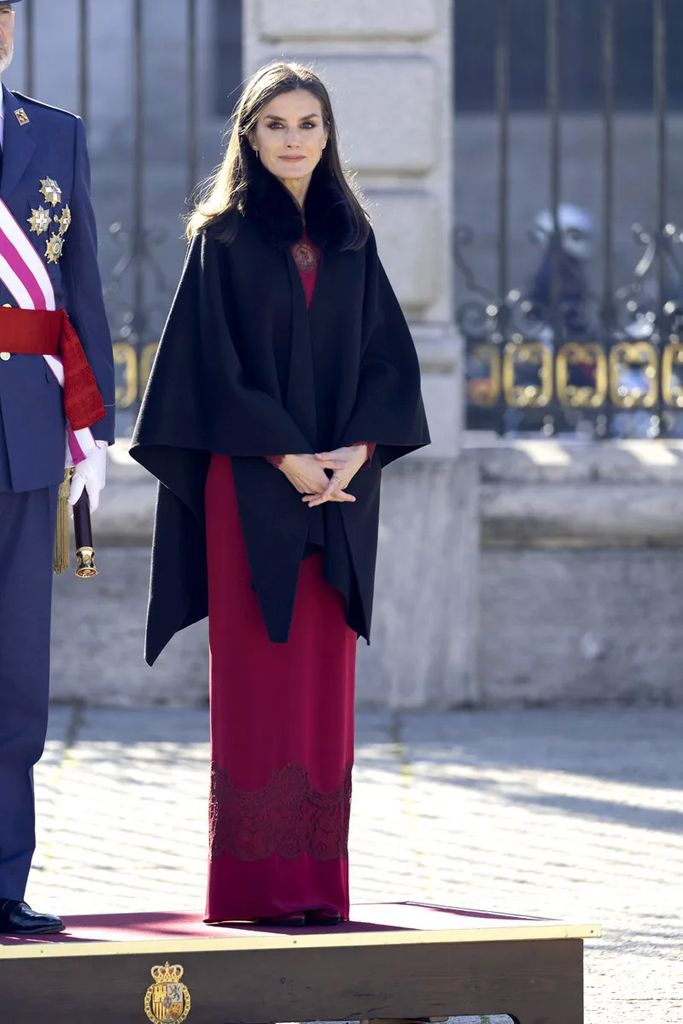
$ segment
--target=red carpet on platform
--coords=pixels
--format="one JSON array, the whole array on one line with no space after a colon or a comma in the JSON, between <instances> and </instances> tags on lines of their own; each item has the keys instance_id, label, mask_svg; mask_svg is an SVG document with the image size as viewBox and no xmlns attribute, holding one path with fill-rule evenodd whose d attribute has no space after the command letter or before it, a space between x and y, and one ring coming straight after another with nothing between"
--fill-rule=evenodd
<instances>
[{"instance_id":1,"label":"red carpet on platform","mask_svg":"<svg viewBox=\"0 0 683 1024\"><path fill-rule=\"evenodd\" d=\"M544 919L408 902L399 903L359 904L351 907L351 921L338 926L285 929L251 924L222 926L204 925L201 915L166 912L90 915L64 918L66 931L52 935L43 935L27 938L0 934L0 946L30 946L50 944L81 943L159 942L183 940L209 940L250 935L323 933L332 935L353 932L369 932L381 930L442 930L483 928L508 924L512 926L524 922L540 922Z\"/></svg>"}]
</instances>

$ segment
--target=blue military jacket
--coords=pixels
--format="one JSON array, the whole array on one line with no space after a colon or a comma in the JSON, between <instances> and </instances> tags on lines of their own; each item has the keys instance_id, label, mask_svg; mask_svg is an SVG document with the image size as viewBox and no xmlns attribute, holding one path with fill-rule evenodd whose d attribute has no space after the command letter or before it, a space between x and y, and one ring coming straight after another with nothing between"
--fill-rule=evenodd
<instances>
[{"instance_id":1,"label":"blue military jacket","mask_svg":"<svg viewBox=\"0 0 683 1024\"><path fill-rule=\"evenodd\" d=\"M114 441L114 377L111 339L104 308L98 264L95 221L90 198L90 171L83 123L78 117L12 92L3 87L4 113L3 161L0 196L43 259L55 293L56 307L67 310L95 374L107 411L107 418L92 426L94 436L99 440ZM0 490L21 492L53 485L63 478L65 449L65 423L61 390L42 356L12 354L8 359L6 353L0 360ZM52 216L61 214L68 205L71 216L60 257L49 259L47 248L51 230L36 231L41 225L32 214L43 206ZM41 184L49 177L62 190L58 205L47 202ZM10 291L0 282L0 305L18 305ZM0 352L11 347L11 340L0 337Z\"/></svg>"}]
</instances>

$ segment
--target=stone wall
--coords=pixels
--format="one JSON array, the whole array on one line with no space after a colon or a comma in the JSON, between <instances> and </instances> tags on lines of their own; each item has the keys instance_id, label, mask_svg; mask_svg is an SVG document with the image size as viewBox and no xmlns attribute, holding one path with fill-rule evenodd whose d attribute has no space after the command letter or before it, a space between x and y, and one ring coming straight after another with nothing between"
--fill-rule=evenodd
<instances>
[{"instance_id":1,"label":"stone wall","mask_svg":"<svg viewBox=\"0 0 683 1024\"><path fill-rule=\"evenodd\" d=\"M680 624L683 601L683 442L619 442L580 446L541 441L466 447L457 461L411 457L387 469L384 482L372 646L358 645L358 704L402 708L589 702L683 701L683 631ZM154 485L118 445L102 507L94 519L101 575L94 581L77 581L70 572L56 581L53 694L56 699L82 698L97 704L197 704L207 699L206 626L199 623L176 638L152 670L143 665L142 651ZM79 657L74 640L84 622L90 641Z\"/></svg>"},{"instance_id":2,"label":"stone wall","mask_svg":"<svg viewBox=\"0 0 683 1024\"><path fill-rule=\"evenodd\" d=\"M683 447L680 442L644 441L581 446L539 441L468 450L463 457L477 464L482 542L479 565L480 627L477 648L477 703L484 705L598 701L683 701L683 635L679 626L683 595Z\"/></svg>"}]
</instances>

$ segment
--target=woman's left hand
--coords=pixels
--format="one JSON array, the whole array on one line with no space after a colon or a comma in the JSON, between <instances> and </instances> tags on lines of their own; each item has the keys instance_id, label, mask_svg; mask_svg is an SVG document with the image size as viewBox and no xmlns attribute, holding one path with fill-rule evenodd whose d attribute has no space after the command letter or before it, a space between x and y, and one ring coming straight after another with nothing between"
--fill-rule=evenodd
<instances>
[{"instance_id":1,"label":"woman's left hand","mask_svg":"<svg viewBox=\"0 0 683 1024\"><path fill-rule=\"evenodd\" d=\"M326 489L319 494L305 495L302 500L311 508L331 500L338 500L337 495L347 487L360 468L365 464L368 452L366 443L336 449L328 452L316 453L315 457L322 468L332 470L333 474Z\"/></svg>"}]
</instances>

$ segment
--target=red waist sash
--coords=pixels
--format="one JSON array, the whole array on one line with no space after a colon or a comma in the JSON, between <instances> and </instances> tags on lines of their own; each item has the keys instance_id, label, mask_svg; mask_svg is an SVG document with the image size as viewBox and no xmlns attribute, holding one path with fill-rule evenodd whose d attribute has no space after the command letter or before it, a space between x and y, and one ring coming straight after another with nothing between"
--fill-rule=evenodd
<instances>
[{"instance_id":1,"label":"red waist sash","mask_svg":"<svg viewBox=\"0 0 683 1024\"><path fill-rule=\"evenodd\" d=\"M0 306L0 350L15 354L23 354L58 357L62 362L64 371L64 402L66 417L71 427L76 430L91 426L106 416L104 404L93 373L77 334L71 323L65 310L34 310Z\"/></svg>"},{"instance_id":2,"label":"red waist sash","mask_svg":"<svg viewBox=\"0 0 683 1024\"><path fill-rule=\"evenodd\" d=\"M48 311L0 307L0 349L15 354L30 354L59 356L59 340L62 332L63 310Z\"/></svg>"}]
</instances>

